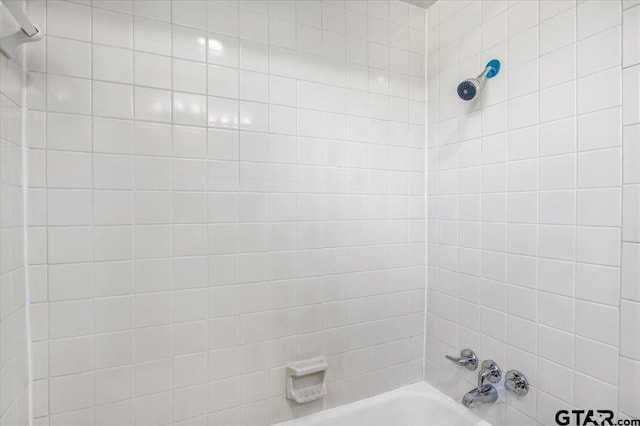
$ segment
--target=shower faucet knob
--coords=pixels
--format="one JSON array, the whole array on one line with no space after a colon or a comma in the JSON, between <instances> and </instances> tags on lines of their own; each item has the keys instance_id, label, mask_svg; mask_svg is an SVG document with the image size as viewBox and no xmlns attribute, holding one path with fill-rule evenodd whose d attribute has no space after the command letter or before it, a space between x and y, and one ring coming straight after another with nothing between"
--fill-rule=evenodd
<instances>
[{"instance_id":1,"label":"shower faucet knob","mask_svg":"<svg viewBox=\"0 0 640 426\"><path fill-rule=\"evenodd\" d=\"M460 366L464 366L467 370L472 371L476 370L478 366L478 359L476 355L472 350L467 348L462 350L459 357L457 358L449 355L445 355L445 358Z\"/></svg>"},{"instance_id":2,"label":"shower faucet knob","mask_svg":"<svg viewBox=\"0 0 640 426\"><path fill-rule=\"evenodd\" d=\"M523 396L527 394L529 389L529 385L527 380L523 373L517 370L509 370L505 376L505 387L506 389L515 393L519 396Z\"/></svg>"}]
</instances>

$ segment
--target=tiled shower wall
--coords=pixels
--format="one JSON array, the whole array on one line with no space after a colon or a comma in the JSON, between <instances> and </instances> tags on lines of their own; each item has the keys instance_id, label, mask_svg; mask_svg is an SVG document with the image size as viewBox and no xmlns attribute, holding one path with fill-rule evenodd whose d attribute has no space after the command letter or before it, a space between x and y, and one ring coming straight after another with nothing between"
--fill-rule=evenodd
<instances>
[{"instance_id":1,"label":"tiled shower wall","mask_svg":"<svg viewBox=\"0 0 640 426\"><path fill-rule=\"evenodd\" d=\"M28 424L28 362L26 308L25 255L24 249L23 168L23 81L22 54L10 60L5 56L0 54L0 261L0 426L13 425L22 426ZM0 32L4 35L17 31L14 21L3 12L0 21Z\"/></svg>"},{"instance_id":2,"label":"tiled shower wall","mask_svg":"<svg viewBox=\"0 0 640 426\"><path fill-rule=\"evenodd\" d=\"M506 405L480 407L477 411L496 425L555 424L554 415L559 408L610 409L621 415L639 417L640 350L638 335L640 318L639 227L638 126L640 5L634 1L441 1L428 10L428 174L426 379L457 400L476 385L476 373L461 371L443 358L445 354L456 354L464 347L474 348L482 359L495 359L504 371L515 368L525 372L532 388L524 399L508 394ZM454 89L462 79L476 76L491 58L501 59L503 68L476 102L460 102Z\"/></svg>"},{"instance_id":3,"label":"tiled shower wall","mask_svg":"<svg viewBox=\"0 0 640 426\"><path fill-rule=\"evenodd\" d=\"M44 42L29 46L28 131L30 186L29 234L32 293L34 396L36 425L266 425L298 415L369 396L422 378L425 276L424 99L425 11L400 2L372 1L33 1L28 2L29 14L47 34ZM323 354L329 355L328 398L298 409L284 399L284 364Z\"/></svg>"},{"instance_id":4,"label":"tiled shower wall","mask_svg":"<svg viewBox=\"0 0 640 426\"><path fill-rule=\"evenodd\" d=\"M620 357L619 410L631 418L640 418L640 400L637 396L640 391L640 1L635 1L623 2L623 72L622 76L623 92L623 194L621 288L620 321Z\"/></svg>"}]
</instances>

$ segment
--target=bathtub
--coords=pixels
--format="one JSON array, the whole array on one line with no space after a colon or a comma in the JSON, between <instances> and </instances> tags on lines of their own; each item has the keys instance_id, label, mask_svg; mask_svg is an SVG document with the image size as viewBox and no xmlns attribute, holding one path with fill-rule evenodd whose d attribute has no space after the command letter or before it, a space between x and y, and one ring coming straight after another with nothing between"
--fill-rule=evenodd
<instances>
[{"instance_id":1,"label":"bathtub","mask_svg":"<svg viewBox=\"0 0 640 426\"><path fill-rule=\"evenodd\" d=\"M376 396L349 404L278 424L277 426L492 426L487 422L481 419L468 409L453 400L425 382L421 382Z\"/></svg>"}]
</instances>

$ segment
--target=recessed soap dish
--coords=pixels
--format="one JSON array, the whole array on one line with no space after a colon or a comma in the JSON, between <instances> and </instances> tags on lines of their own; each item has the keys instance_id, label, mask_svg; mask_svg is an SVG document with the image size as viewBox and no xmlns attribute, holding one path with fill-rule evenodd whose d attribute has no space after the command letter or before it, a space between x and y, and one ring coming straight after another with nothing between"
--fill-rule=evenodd
<instances>
[{"instance_id":1,"label":"recessed soap dish","mask_svg":"<svg viewBox=\"0 0 640 426\"><path fill-rule=\"evenodd\" d=\"M324 397L327 393L325 382L325 373L328 367L327 360L325 356L296 362L288 364L286 368L286 398L301 404L310 402Z\"/></svg>"}]
</instances>

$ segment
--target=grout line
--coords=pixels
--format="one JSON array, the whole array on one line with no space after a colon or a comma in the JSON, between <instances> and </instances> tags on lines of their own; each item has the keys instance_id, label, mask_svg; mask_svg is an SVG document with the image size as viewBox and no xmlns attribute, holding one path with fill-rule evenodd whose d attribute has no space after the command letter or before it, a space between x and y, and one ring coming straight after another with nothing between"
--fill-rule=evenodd
<instances>
[{"instance_id":1,"label":"grout line","mask_svg":"<svg viewBox=\"0 0 640 426\"><path fill-rule=\"evenodd\" d=\"M45 30L45 35L42 42L44 42L44 77L43 82L45 91L44 106L44 152L45 173L44 178L45 204L45 220L44 226L46 234L45 239L47 246L47 252L43 263L46 268L47 296L46 302L47 306L47 337L42 340L47 342L47 355L49 348L49 339L51 335L50 326L51 322L51 311L50 282L51 278L50 265L50 256L48 252L49 234L48 228L49 224L49 180L48 175L49 169L47 136L49 125L47 117L47 113L49 108L48 92L49 88L49 79L45 77L48 69L46 58L49 52L48 37ZM45 416L49 421L51 414L51 379L49 376L49 360L47 356L47 373L46 377L47 383L47 408ZM50 13L49 2L46 2L44 7L45 13L44 19L46 28L48 23Z\"/></svg>"},{"instance_id":2,"label":"grout line","mask_svg":"<svg viewBox=\"0 0 640 426\"><path fill-rule=\"evenodd\" d=\"M424 201L423 205L424 211L424 245L425 249L424 256L424 288L423 331L422 360L421 364L422 368L422 379L427 382L427 340L428 336L427 329L428 316L427 309L429 297L428 294L428 270L429 266L428 257L428 243L429 239L428 222L429 211L428 206L428 189L429 181L427 169L429 163L428 134L428 129L431 124L428 119L429 115L429 87L426 75L429 68L429 56L430 34L428 21L430 13L428 9L425 12L425 20L424 24L425 32L424 37L425 41L424 64L425 75L424 92L425 123L424 130L424 136L425 140L424 145Z\"/></svg>"},{"instance_id":3,"label":"grout line","mask_svg":"<svg viewBox=\"0 0 640 426\"><path fill-rule=\"evenodd\" d=\"M95 273L96 229L94 222L95 212L95 181L94 177L95 163L95 157L93 149L93 113L95 109L95 102L94 91L95 85L92 79L94 73L93 60L94 50L92 45L94 38L94 17L93 8L89 6L90 19L89 23L91 30L89 41L90 52L89 55L90 69L89 90L89 113L88 118L91 131L89 139L90 143L91 175L89 179L88 185L90 189L90 218L88 226L90 230L91 248L91 257L89 262L91 265L91 287L90 291L91 315L92 322L91 327L91 370L90 372L82 372L82 374L90 373L92 379L92 418L95 423L95 410L93 409L96 405L95 362L95 341L94 337L96 334L96 308L98 300L95 295L95 287L96 275ZM49 365L49 375L51 375L50 369ZM47 223L48 228L50 223Z\"/></svg>"},{"instance_id":4,"label":"grout line","mask_svg":"<svg viewBox=\"0 0 640 426\"><path fill-rule=\"evenodd\" d=\"M174 82L174 52L175 34L173 30L174 10L174 2L172 1L170 5L170 40L171 64L170 73L171 77L170 110L170 152L169 161L170 175L169 194L171 209L169 212L170 221L169 228L169 234L170 254L171 258L169 266L170 275L172 304L170 308L170 320L168 325L169 329L170 343L169 359L171 363L171 385L170 389L172 405L171 410L171 418L173 424L176 415L175 410L176 403L175 396L175 372L173 367L175 363L175 340L174 313L174 298L175 294L174 269L174 218L173 205L175 189L175 159L173 158L174 144L173 126L175 121L174 99L175 93L173 90ZM207 36L205 33L205 54L207 53L206 44ZM209 58L205 57L205 60Z\"/></svg>"},{"instance_id":5,"label":"grout line","mask_svg":"<svg viewBox=\"0 0 640 426\"><path fill-rule=\"evenodd\" d=\"M206 286L204 292L206 299L206 316L204 320L206 332L206 347L205 351L206 357L206 377L204 381L207 397L205 415L210 423L209 414L209 402L211 399L210 378L212 374L212 365L210 343L210 320L211 316L210 307L210 263L211 249L210 245L212 233L210 220L210 215L209 196L210 192L209 185L209 166L211 159L209 149L210 149L209 120L209 104L207 96L205 106L205 123L207 126L205 129L205 147L207 167L207 187L204 193L205 198L206 230L207 239L205 259L206 259ZM209 26L209 11L211 4L207 1L205 5L205 60L204 66L205 90L208 97L210 89L209 84ZM238 98L240 98L240 75L239 70L236 75ZM238 53L238 63L240 60ZM238 52L240 48L238 45Z\"/></svg>"},{"instance_id":6,"label":"grout line","mask_svg":"<svg viewBox=\"0 0 640 426\"><path fill-rule=\"evenodd\" d=\"M137 155L136 156L137 134L136 129L138 121L135 111L136 99L136 84L135 86L136 67L135 32L137 25L135 17L132 17L132 40L131 63L132 110L130 122L131 122L131 150L128 156L130 156L132 165L132 180L131 195L133 199L131 223L132 231L132 263L132 287L131 291L132 295L133 320L132 329L132 354L131 367L133 370L134 380L131 398L134 411L136 413L138 406L138 397L136 389L137 363L138 354L137 347L138 335L136 326L138 321L137 308L137 295L138 295L136 278L138 267L138 261L136 253L138 228L136 222L137 191L136 186L136 175L135 171ZM136 7L132 4L132 9Z\"/></svg>"},{"instance_id":7,"label":"grout line","mask_svg":"<svg viewBox=\"0 0 640 426\"><path fill-rule=\"evenodd\" d=\"M623 267L622 263L624 246L624 238L623 234L624 230L624 190L625 186L624 181L624 108L624 96L623 92L624 84L624 13L624 5L623 0L619 0L620 8L620 41L619 45L620 53L620 83L619 92L621 104L620 119L621 128L620 137L621 144L620 157L620 225L621 230L620 235L620 257L618 266L619 270L617 285L619 297L618 304L618 343L617 347L618 357L618 362L617 366L618 370L616 387L618 391L616 401L616 414L620 414L620 402L622 392L620 386L620 365L621 353L620 349L622 337L622 281Z\"/></svg>"},{"instance_id":8,"label":"grout line","mask_svg":"<svg viewBox=\"0 0 640 426\"><path fill-rule=\"evenodd\" d=\"M22 205L23 245L24 281L25 291L24 296L25 308L26 355L27 369L27 405L28 425L33 426L34 416L34 398L33 339L31 317L31 293L30 266L28 254L29 252L29 232L30 222L28 216L28 210L29 204L28 200L29 190L29 167L28 155L29 149L27 145L27 116L28 112L27 99L27 62L26 47L21 47L22 56L21 95L21 151L22 161L21 165L22 169Z\"/></svg>"}]
</instances>

